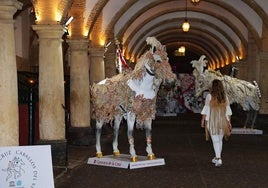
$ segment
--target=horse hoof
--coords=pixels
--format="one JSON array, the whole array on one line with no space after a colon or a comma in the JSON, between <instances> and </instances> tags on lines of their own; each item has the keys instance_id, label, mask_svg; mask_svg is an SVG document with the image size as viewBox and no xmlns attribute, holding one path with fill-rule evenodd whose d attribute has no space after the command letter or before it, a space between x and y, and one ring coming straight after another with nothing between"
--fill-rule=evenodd
<instances>
[{"instance_id":1,"label":"horse hoof","mask_svg":"<svg viewBox=\"0 0 268 188\"><path fill-rule=\"evenodd\" d=\"M96 153L96 157L99 158L103 157L102 152L98 152L100 153Z\"/></svg>"},{"instance_id":2,"label":"horse hoof","mask_svg":"<svg viewBox=\"0 0 268 188\"><path fill-rule=\"evenodd\" d=\"M154 160L156 158L154 154L150 154L152 155L148 155L147 158L149 160Z\"/></svg>"},{"instance_id":3,"label":"horse hoof","mask_svg":"<svg viewBox=\"0 0 268 188\"><path fill-rule=\"evenodd\" d=\"M116 157L120 156L120 151L116 151L112 153L114 154L113 155Z\"/></svg>"},{"instance_id":4,"label":"horse hoof","mask_svg":"<svg viewBox=\"0 0 268 188\"><path fill-rule=\"evenodd\" d=\"M138 161L138 157L136 156L132 157L131 158L131 162L137 162Z\"/></svg>"}]
</instances>

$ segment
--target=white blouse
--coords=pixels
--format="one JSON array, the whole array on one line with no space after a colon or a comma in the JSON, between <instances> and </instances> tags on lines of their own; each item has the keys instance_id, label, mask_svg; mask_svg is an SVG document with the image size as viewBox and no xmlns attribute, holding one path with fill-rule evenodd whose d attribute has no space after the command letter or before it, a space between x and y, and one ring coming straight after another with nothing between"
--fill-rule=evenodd
<instances>
[{"instance_id":1,"label":"white blouse","mask_svg":"<svg viewBox=\"0 0 268 188\"><path fill-rule=\"evenodd\" d=\"M203 108L201 112L202 115L206 115L206 116L205 120L207 121L209 120L210 112L210 105L211 97L212 97L210 93L208 94L207 94L204 107ZM230 120L229 117L230 116L232 115L232 110L231 110L229 102L228 97L227 98L226 114L226 117L228 121Z\"/></svg>"}]
</instances>

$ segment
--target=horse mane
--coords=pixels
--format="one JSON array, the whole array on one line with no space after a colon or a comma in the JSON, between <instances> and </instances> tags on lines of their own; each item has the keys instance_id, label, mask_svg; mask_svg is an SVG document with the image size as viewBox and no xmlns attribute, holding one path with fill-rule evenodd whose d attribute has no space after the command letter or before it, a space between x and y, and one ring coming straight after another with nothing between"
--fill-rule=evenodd
<instances>
[{"instance_id":1,"label":"horse mane","mask_svg":"<svg viewBox=\"0 0 268 188\"><path fill-rule=\"evenodd\" d=\"M213 74L218 77L223 77L223 76L220 71L210 70L208 70L208 72Z\"/></svg>"},{"instance_id":2,"label":"horse mane","mask_svg":"<svg viewBox=\"0 0 268 188\"><path fill-rule=\"evenodd\" d=\"M205 80L210 84L212 80L217 79L222 80L225 90L226 93L229 99L230 104L235 103L239 104L242 106L243 110L247 111L251 109L258 110L259 110L260 96L261 98L260 90L255 80L253 83L247 81L235 78L227 75L223 75L218 71L210 70L208 70L201 74L207 78Z\"/></svg>"},{"instance_id":3,"label":"horse mane","mask_svg":"<svg viewBox=\"0 0 268 188\"><path fill-rule=\"evenodd\" d=\"M146 41L149 46L150 44L151 48L151 53L153 54L155 49L158 49L162 47L161 43L154 37L147 37Z\"/></svg>"},{"instance_id":4,"label":"horse mane","mask_svg":"<svg viewBox=\"0 0 268 188\"><path fill-rule=\"evenodd\" d=\"M148 62L152 60L148 59L148 54L150 54L150 52L148 51L140 57L137 62L133 70L126 75L126 76L127 81L129 79L133 79L142 80L142 79L146 73L146 69L145 66L146 62Z\"/></svg>"},{"instance_id":5,"label":"horse mane","mask_svg":"<svg viewBox=\"0 0 268 188\"><path fill-rule=\"evenodd\" d=\"M129 72L129 73L127 76L127 78L136 79L141 80L144 76L146 72L145 64L148 63L150 64L151 61L153 61L153 55L155 50L158 50L162 48L162 46L160 42L154 37L147 37L146 41L147 45L149 45L151 46L150 50L149 50L143 54L138 59L133 71Z\"/></svg>"}]
</instances>

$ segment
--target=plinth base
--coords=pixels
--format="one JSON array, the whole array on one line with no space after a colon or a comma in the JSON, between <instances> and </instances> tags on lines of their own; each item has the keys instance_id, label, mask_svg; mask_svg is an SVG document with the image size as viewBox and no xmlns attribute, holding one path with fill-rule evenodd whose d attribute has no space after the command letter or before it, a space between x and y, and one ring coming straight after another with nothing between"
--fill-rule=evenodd
<instances>
[{"instance_id":1,"label":"plinth base","mask_svg":"<svg viewBox=\"0 0 268 188\"><path fill-rule=\"evenodd\" d=\"M156 116L170 117L176 117L177 115L177 113L157 113Z\"/></svg>"},{"instance_id":2,"label":"plinth base","mask_svg":"<svg viewBox=\"0 0 268 188\"><path fill-rule=\"evenodd\" d=\"M148 156L138 156L138 161L134 162L131 162L130 157L131 159L130 155L126 154L120 154L120 156L115 157L112 155L103 156L102 158L92 157L93 158L88 158L88 162L86 163L93 165L105 166L119 168L123 168L128 169L126 168L132 169L143 168L157 166L165 165L165 160L162 158L157 158L152 160L148 160L147 157Z\"/></svg>"},{"instance_id":3,"label":"plinth base","mask_svg":"<svg viewBox=\"0 0 268 188\"><path fill-rule=\"evenodd\" d=\"M232 128L231 134L247 134L262 135L263 133L263 131L262 130L247 128Z\"/></svg>"},{"instance_id":4,"label":"plinth base","mask_svg":"<svg viewBox=\"0 0 268 188\"><path fill-rule=\"evenodd\" d=\"M51 145L51 151L53 166L62 167L67 168L68 166L68 147L67 140L40 140L35 144L38 145Z\"/></svg>"}]
</instances>

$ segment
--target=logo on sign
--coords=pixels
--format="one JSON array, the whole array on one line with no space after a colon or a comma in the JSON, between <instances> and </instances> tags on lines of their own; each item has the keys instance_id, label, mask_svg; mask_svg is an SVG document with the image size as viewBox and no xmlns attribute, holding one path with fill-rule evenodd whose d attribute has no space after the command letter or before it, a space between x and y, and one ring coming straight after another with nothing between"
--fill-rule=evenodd
<instances>
[{"instance_id":1,"label":"logo on sign","mask_svg":"<svg viewBox=\"0 0 268 188\"><path fill-rule=\"evenodd\" d=\"M8 150L1 153L0 154L1 171L1 176L4 175L5 179L5 184L7 188L37 188L38 172L36 169L36 164L29 154L25 152L20 150L16 150L12 151Z\"/></svg>"}]
</instances>

